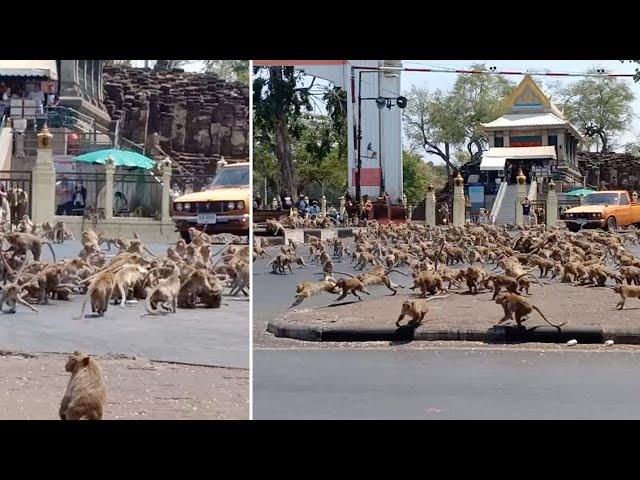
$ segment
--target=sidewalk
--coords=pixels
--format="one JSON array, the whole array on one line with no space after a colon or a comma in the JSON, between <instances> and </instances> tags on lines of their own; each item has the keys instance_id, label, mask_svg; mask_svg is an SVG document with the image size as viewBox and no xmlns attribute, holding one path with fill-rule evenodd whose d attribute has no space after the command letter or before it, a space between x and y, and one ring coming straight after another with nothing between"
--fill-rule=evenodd
<instances>
[{"instance_id":1,"label":"sidewalk","mask_svg":"<svg viewBox=\"0 0 640 480\"><path fill-rule=\"evenodd\" d=\"M243 369L198 366L170 363L159 363L139 358L122 358L110 356L99 356L107 390L107 400L103 419L110 419L249 419L249 370ZM0 389L3 393L0 402L0 419L58 419L58 409L70 376L64 369L68 355L44 353L32 354L0 351Z\"/></svg>"},{"instance_id":2,"label":"sidewalk","mask_svg":"<svg viewBox=\"0 0 640 480\"><path fill-rule=\"evenodd\" d=\"M364 302L344 301L337 306L292 310L268 323L268 331L279 337L286 337L310 341L362 341L389 340L393 341L436 340L481 341L491 343L526 342L565 342L574 338L581 343L601 343L611 338L616 343L640 344L640 305L636 299L628 299L622 312L614 309L620 297L608 288L581 286L558 283L541 286L533 285L531 289L532 296L526 298L530 303L539 307L550 321L557 324L569 322L559 330L549 325L534 311L525 323L526 331L515 328L515 322L508 322L499 327L494 326L503 316L502 307L491 300L492 291L473 295L463 293L430 302L430 309L421 325L416 329L404 326L398 328L394 325L400 313L402 301L415 295L401 294L370 299L363 295ZM336 298L325 295L327 306ZM406 316L400 325L405 325L410 320Z\"/></svg>"}]
</instances>

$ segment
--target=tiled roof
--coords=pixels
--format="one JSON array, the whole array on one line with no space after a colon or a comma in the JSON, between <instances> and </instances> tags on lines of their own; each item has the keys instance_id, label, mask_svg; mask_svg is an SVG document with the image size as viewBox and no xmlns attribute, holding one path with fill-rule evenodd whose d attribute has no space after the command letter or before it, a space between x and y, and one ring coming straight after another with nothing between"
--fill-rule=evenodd
<instances>
[{"instance_id":1,"label":"tiled roof","mask_svg":"<svg viewBox=\"0 0 640 480\"><path fill-rule=\"evenodd\" d=\"M501 128L528 126L569 126L569 122L558 117L552 113L525 113L521 114L507 114L491 122L483 124L482 125L486 127Z\"/></svg>"}]
</instances>

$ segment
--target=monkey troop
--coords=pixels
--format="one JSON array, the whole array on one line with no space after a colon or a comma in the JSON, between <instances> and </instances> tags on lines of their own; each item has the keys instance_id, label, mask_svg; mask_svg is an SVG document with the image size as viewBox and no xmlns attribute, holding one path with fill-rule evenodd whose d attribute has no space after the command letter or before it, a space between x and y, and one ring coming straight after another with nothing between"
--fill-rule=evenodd
<instances>
[{"instance_id":1,"label":"monkey troop","mask_svg":"<svg viewBox=\"0 0 640 480\"><path fill-rule=\"evenodd\" d=\"M536 306L525 300L555 282L567 283L577 287L610 287L621 297L616 307L623 308L626 297L640 298L640 260L627 247L640 245L640 231L624 234L588 229L574 234L563 228L539 226L528 229L492 224L433 227L413 223L399 224L374 222L367 222L367 226L355 231L353 241L334 237L327 240L305 233L306 252L298 245L295 251L289 243L274 254L263 240L255 251L254 259L270 256L268 264L273 273L297 275L308 270L292 269L293 263L315 269L325 280L299 282L293 307L321 291L339 296L334 301L341 301L350 293L363 301L361 293L370 294L369 286L384 285L394 296L405 286L396 284L390 279L391 274L412 275L413 285L408 289L410 297L430 298L445 293L480 295L491 292L488 298L503 307L504 315L496 319L500 324L512 319L519 326L533 310L538 311L545 322L558 327L562 325L549 321ZM411 298L403 307L404 315L412 318L411 325L422 322L428 310L418 299ZM286 236L286 229L300 227L295 221L286 220L281 222L270 222L270 230ZM356 274L340 272L340 264L349 264ZM610 291L596 288L593 293L604 297ZM452 297L443 309L456 303ZM537 290L530 289L535 283Z\"/></svg>"},{"instance_id":2,"label":"monkey troop","mask_svg":"<svg viewBox=\"0 0 640 480\"><path fill-rule=\"evenodd\" d=\"M241 243L241 238L231 235L212 236L192 228L189 232L191 239L189 244L181 239L167 249L166 257L155 255L143 243L136 233L130 238L107 238L89 226L83 231L80 240L82 247L76 258L57 259L52 245L74 237L63 222L44 222L41 229L32 223L25 214L16 231L0 232L0 239L6 245L0 252L0 274L3 284L0 288L0 309L6 304L9 308L4 313L15 313L19 305L38 313L33 304L48 304L51 299L70 301L73 294L84 294L80 315L82 319L88 302L92 312L100 316L106 315L111 300L124 309L130 299L145 300L147 314L175 313L177 308L220 308L223 295L249 295L250 282L249 273L250 247ZM48 245L53 260L42 258L42 244ZM106 256L104 246L117 249L115 255ZM223 238L228 241L215 250L215 243Z\"/></svg>"}]
</instances>

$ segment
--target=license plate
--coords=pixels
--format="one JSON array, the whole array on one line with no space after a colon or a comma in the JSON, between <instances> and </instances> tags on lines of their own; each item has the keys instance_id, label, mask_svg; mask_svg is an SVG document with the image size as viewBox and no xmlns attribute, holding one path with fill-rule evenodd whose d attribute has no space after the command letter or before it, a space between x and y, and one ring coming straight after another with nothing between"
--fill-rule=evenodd
<instances>
[{"instance_id":1,"label":"license plate","mask_svg":"<svg viewBox=\"0 0 640 480\"><path fill-rule=\"evenodd\" d=\"M217 215L214 213L199 213L197 216L197 223L200 224L213 224L217 223Z\"/></svg>"},{"instance_id":2,"label":"license plate","mask_svg":"<svg viewBox=\"0 0 640 480\"><path fill-rule=\"evenodd\" d=\"M588 220L584 219L580 219L576 220L576 224L577 223L581 225L585 225L584 224L588 223Z\"/></svg>"}]
</instances>

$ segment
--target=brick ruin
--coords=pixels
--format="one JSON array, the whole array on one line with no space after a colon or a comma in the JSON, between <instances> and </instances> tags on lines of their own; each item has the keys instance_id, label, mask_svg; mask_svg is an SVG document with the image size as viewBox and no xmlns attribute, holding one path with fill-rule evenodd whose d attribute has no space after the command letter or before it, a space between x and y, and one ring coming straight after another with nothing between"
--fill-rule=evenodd
<instances>
[{"instance_id":1,"label":"brick ruin","mask_svg":"<svg viewBox=\"0 0 640 480\"><path fill-rule=\"evenodd\" d=\"M157 71L149 69L118 66L104 66L104 78L105 106L113 122L120 120L120 135L135 143L153 146L154 133L158 133L159 147L177 163L177 173L200 175L212 175L215 171L217 161L222 155L227 160L249 160L249 87L237 82L227 82L212 74L185 72L179 68L168 71Z\"/></svg>"}]
</instances>

